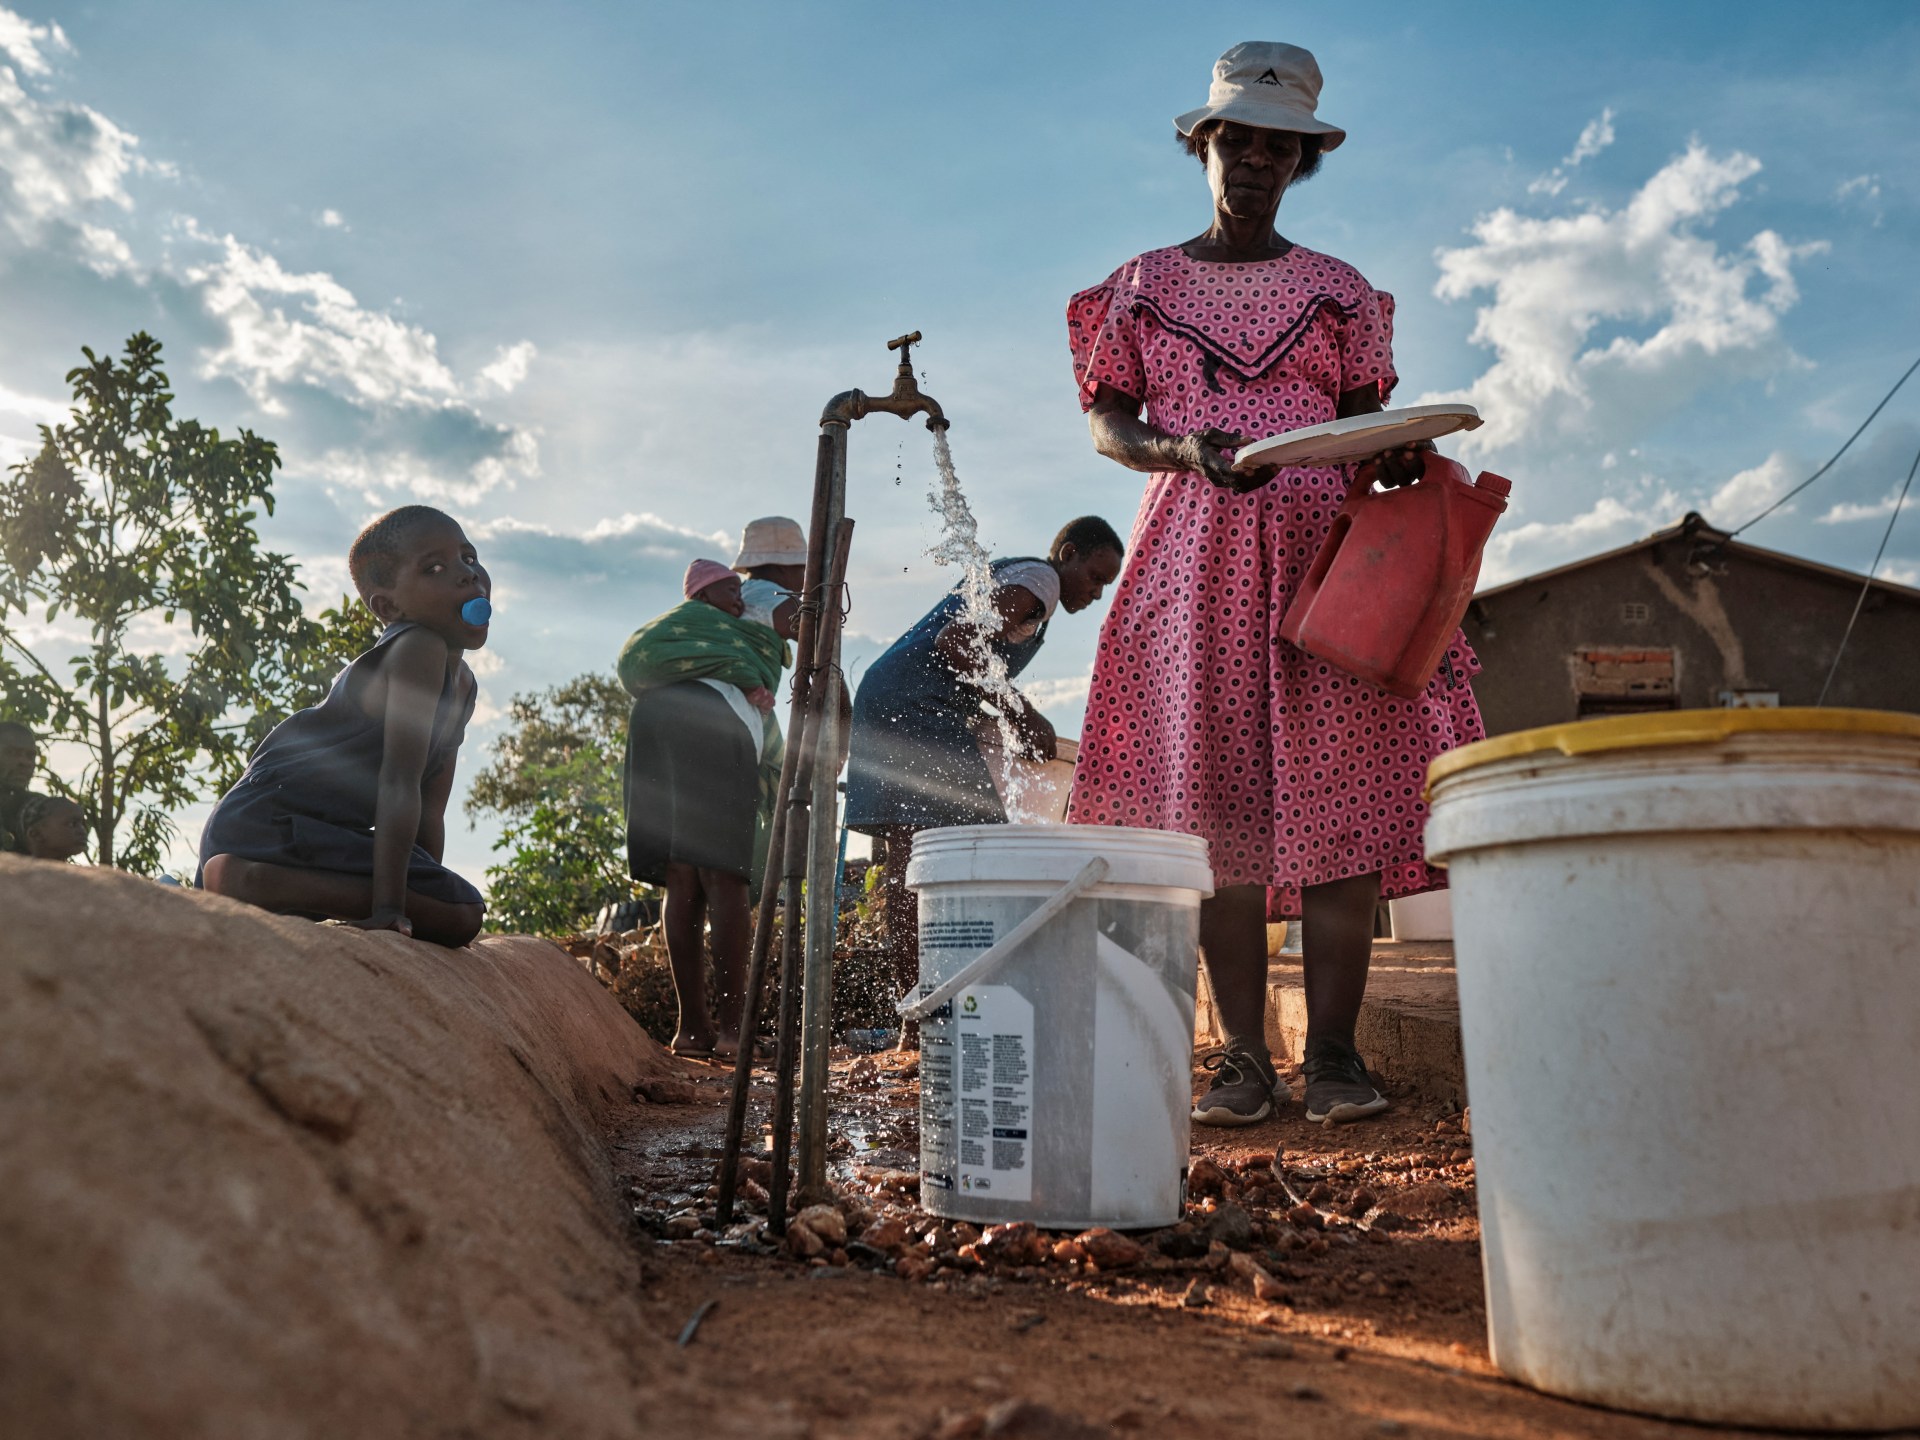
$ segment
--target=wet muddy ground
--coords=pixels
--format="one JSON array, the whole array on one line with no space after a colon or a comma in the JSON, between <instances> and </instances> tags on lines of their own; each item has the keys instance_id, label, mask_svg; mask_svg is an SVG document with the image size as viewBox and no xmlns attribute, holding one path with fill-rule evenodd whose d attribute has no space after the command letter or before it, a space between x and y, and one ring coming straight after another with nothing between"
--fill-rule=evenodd
<instances>
[{"instance_id":1,"label":"wet muddy ground","mask_svg":"<svg viewBox=\"0 0 1920 1440\"><path fill-rule=\"evenodd\" d=\"M783 1242L766 1234L763 1210L742 1210L728 1233L713 1230L710 1193L722 1136L729 1071L689 1065L687 1083L655 1083L612 1136L616 1166L635 1211L649 1311L687 1381L710 1383L717 1408L742 1388L779 1399L785 1434L816 1437L1211 1436L1253 1426L1309 1437L1387 1435L1656 1437L1740 1434L1603 1411L1540 1396L1501 1379L1486 1352L1469 1118L1401 1093L1386 1117L1338 1130L1306 1124L1296 1103L1268 1123L1233 1131L1195 1129L1191 1215L1171 1230L1127 1237L1092 1231L1080 1237L1006 1226L983 1233L917 1211L917 1067L911 1055L839 1058L835 1066L834 1205L800 1216ZM764 1160L747 1163L743 1191L758 1200ZM764 1118L767 1075L753 1115Z\"/></svg>"}]
</instances>

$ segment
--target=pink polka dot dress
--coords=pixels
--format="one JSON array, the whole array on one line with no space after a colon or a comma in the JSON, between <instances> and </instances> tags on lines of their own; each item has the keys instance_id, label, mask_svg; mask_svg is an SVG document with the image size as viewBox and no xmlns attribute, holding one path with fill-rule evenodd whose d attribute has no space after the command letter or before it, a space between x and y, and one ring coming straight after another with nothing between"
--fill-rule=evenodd
<instances>
[{"instance_id":1,"label":"pink polka dot dress","mask_svg":"<svg viewBox=\"0 0 1920 1440\"><path fill-rule=\"evenodd\" d=\"M1146 827L1198 834L1209 842L1216 885L1268 885L1270 917L1299 916L1301 887L1380 871L1385 896L1414 894L1446 883L1424 860L1422 787L1433 757L1485 734L1468 681L1480 666L1460 634L1422 698L1406 701L1311 657L1277 637L1281 618L1347 494L1346 468L1284 469L1268 486L1239 497L1190 472L1150 476L1099 644L1071 802L1072 822ZM1083 409L1102 384L1144 400L1146 420L1174 436L1214 427L1258 438L1335 419L1341 393L1377 381L1384 404L1396 380L1391 357L1393 301L1345 263L1297 246L1281 259L1254 263L1197 262L1175 247L1144 253L1068 303L1069 340Z\"/></svg>"}]
</instances>

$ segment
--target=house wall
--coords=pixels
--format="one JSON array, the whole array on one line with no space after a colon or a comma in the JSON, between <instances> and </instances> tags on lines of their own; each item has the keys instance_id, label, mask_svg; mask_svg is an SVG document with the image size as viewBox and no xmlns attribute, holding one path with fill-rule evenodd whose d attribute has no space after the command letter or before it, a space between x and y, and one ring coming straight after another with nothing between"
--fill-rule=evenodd
<instances>
[{"instance_id":1,"label":"house wall","mask_svg":"<svg viewBox=\"0 0 1920 1440\"><path fill-rule=\"evenodd\" d=\"M1732 550L1703 555L1686 538L1676 538L1476 600L1464 628L1486 669L1473 683L1491 734L1569 721L1579 716L1579 684L1593 686L1595 669L1657 676L1661 665L1645 660L1646 653L1672 648L1674 702L1679 709L1715 707L1723 690L1777 691L1780 705L1813 705L1859 592L1858 586L1816 571L1785 567ZM1826 703L1920 713L1920 602L1875 589L1861 615ZM1620 652L1621 664L1596 666L1582 655L1609 650ZM1629 619L1628 606L1644 606L1645 620Z\"/></svg>"}]
</instances>

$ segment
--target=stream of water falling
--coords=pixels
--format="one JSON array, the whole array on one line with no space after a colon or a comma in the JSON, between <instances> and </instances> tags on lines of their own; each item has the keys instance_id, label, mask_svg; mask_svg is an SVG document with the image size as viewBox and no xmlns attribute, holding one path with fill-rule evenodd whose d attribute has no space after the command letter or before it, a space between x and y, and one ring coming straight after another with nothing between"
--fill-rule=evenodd
<instances>
[{"instance_id":1,"label":"stream of water falling","mask_svg":"<svg viewBox=\"0 0 1920 1440\"><path fill-rule=\"evenodd\" d=\"M1028 822L1042 818L1026 811L1027 774L1010 758L1021 754L1021 743L1011 717L1021 712L1023 702L1008 673L1004 658L994 649L990 638L998 632L1001 620L992 603L994 588L988 553L978 540L978 524L957 478L945 429L933 430L936 477L927 497L930 509L941 519L942 536L927 552L937 565L959 567L962 577L958 589L962 603L960 619L971 637L972 681L994 705L992 717L1003 751L1007 757L1005 806L1010 823Z\"/></svg>"}]
</instances>

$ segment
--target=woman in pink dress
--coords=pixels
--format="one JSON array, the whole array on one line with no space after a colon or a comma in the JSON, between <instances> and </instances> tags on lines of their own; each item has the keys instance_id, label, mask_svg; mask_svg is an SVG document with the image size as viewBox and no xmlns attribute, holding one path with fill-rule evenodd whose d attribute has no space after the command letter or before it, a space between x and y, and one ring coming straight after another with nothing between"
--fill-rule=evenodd
<instances>
[{"instance_id":1,"label":"woman in pink dress","mask_svg":"<svg viewBox=\"0 0 1920 1440\"><path fill-rule=\"evenodd\" d=\"M1217 894L1202 907L1201 944L1227 1042L1194 1119L1206 1124L1251 1124L1271 1114L1278 1085L1264 1036L1268 913L1304 918L1306 1118L1336 1124L1387 1108L1353 1043L1367 978L1376 901L1445 884L1423 859L1424 776L1434 756L1484 733L1467 679L1479 668L1461 636L1422 698L1403 701L1278 639L1280 620L1349 490L1350 468L1294 468L1243 475L1231 470L1232 448L1280 432L1382 409L1396 382L1391 353L1393 301L1347 264L1282 238L1274 222L1285 189L1312 174L1345 133L1314 116L1322 77L1311 54L1293 45L1248 41L1217 62L1208 105L1175 120L1185 147L1204 163L1215 209L1209 229L1185 243L1138 256L1068 304L1069 339L1083 406L1099 453L1150 476L1096 659L1070 820L1198 833L1209 841ZM1404 483L1419 472L1410 449L1382 458L1386 483Z\"/></svg>"}]
</instances>

